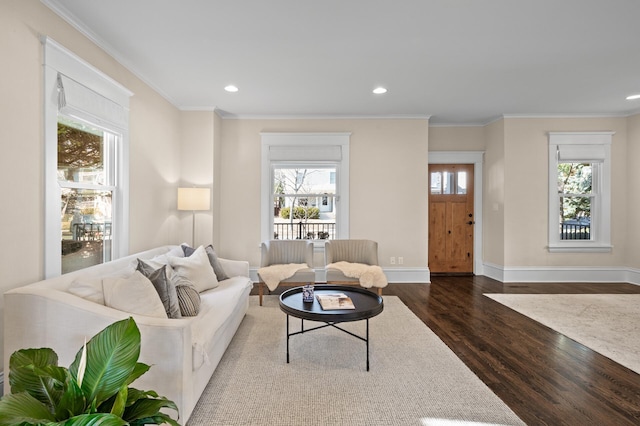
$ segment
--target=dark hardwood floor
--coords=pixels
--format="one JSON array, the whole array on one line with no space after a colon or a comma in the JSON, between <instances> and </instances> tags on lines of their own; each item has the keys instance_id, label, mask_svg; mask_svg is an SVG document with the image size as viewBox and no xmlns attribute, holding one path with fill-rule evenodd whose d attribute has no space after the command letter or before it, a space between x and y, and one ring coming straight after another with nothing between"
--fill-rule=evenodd
<instances>
[{"instance_id":1,"label":"dark hardwood floor","mask_svg":"<svg viewBox=\"0 0 640 426\"><path fill-rule=\"evenodd\" d=\"M640 293L640 286L629 284L528 284L505 284L482 276L454 277L434 276L431 284L390 284L384 291L384 295L396 295L456 353L459 358L485 383L525 422L530 425L640 425L640 375L572 340L484 296L483 293Z\"/></svg>"}]
</instances>

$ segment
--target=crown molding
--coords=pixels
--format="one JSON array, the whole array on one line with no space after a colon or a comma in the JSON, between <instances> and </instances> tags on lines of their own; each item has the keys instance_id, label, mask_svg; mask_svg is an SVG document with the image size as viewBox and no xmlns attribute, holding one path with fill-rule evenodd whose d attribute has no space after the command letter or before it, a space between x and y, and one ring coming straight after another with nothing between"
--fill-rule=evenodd
<instances>
[{"instance_id":1,"label":"crown molding","mask_svg":"<svg viewBox=\"0 0 640 426\"><path fill-rule=\"evenodd\" d=\"M176 102L162 90L150 81L141 73L114 48L108 43L99 37L79 20L78 18L65 7L55 0L39 0L43 4L93 43L107 54L113 58L122 66L151 88L171 104L177 107Z\"/></svg>"},{"instance_id":2,"label":"crown molding","mask_svg":"<svg viewBox=\"0 0 640 426\"><path fill-rule=\"evenodd\" d=\"M548 119L571 118L623 118L628 116L628 113L578 113L574 114L568 113L561 114L503 114L502 118L506 119L513 118L538 119Z\"/></svg>"},{"instance_id":3,"label":"crown molding","mask_svg":"<svg viewBox=\"0 0 640 426\"><path fill-rule=\"evenodd\" d=\"M289 115L269 114L234 114L226 112L220 115L223 119L264 120L356 120L360 119L365 120L375 119L386 120L398 119L403 120L429 120L431 116L429 115L401 115L341 115L335 114L303 115L297 115L293 114Z\"/></svg>"},{"instance_id":4,"label":"crown molding","mask_svg":"<svg viewBox=\"0 0 640 426\"><path fill-rule=\"evenodd\" d=\"M473 127L483 127L491 123L489 122L469 122L463 123L465 122L461 123L429 123L429 127L448 128Z\"/></svg>"}]
</instances>

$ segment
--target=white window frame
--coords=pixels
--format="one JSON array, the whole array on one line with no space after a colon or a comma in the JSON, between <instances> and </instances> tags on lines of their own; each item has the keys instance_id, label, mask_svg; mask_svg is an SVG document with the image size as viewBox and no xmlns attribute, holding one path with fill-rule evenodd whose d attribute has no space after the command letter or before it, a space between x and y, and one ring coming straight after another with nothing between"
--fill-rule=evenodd
<instances>
[{"instance_id":1,"label":"white window frame","mask_svg":"<svg viewBox=\"0 0 640 426\"><path fill-rule=\"evenodd\" d=\"M608 252L612 251L611 238L611 143L614 132L549 132L549 164L548 177L549 185L548 248L549 252ZM558 215L560 199L558 195L557 172L559 164L568 161L559 159L559 152L563 150L572 152L572 162L593 163L592 188L591 240L561 240L559 230L560 224Z\"/></svg>"},{"instance_id":2,"label":"white window frame","mask_svg":"<svg viewBox=\"0 0 640 426\"><path fill-rule=\"evenodd\" d=\"M285 165L334 165L336 169L336 195L335 199L336 213L336 238L345 239L349 238L349 147L350 133L261 133L262 154L261 165L261 241L267 241L273 239L273 213L274 197L272 184L274 167L281 167ZM315 246L324 246L325 240L313 240Z\"/></svg>"},{"instance_id":3,"label":"white window frame","mask_svg":"<svg viewBox=\"0 0 640 426\"><path fill-rule=\"evenodd\" d=\"M116 187L112 195L113 210L112 223L112 260L128 254L129 238L129 100L133 93L50 38L45 36L41 40L44 47L44 148L45 155L44 166L45 202L44 235L44 274L47 279L61 274L61 244L62 226L60 218L60 207L61 191L57 176L57 161L58 139L57 134L59 106L58 79L60 75L71 81L76 93L84 91L91 96L84 102L66 105L62 114L88 122L117 134L120 138L115 160L118 165L115 178Z\"/></svg>"}]
</instances>

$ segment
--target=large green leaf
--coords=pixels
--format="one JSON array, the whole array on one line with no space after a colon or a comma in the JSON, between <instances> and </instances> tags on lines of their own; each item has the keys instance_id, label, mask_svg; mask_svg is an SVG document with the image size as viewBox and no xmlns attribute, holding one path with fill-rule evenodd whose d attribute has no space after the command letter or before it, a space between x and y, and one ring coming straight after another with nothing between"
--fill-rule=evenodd
<instances>
[{"instance_id":1,"label":"large green leaf","mask_svg":"<svg viewBox=\"0 0 640 426\"><path fill-rule=\"evenodd\" d=\"M141 376L147 372L150 368L150 366L146 364L138 362L131 375L130 375L126 384L130 385Z\"/></svg>"},{"instance_id":2,"label":"large green leaf","mask_svg":"<svg viewBox=\"0 0 640 426\"><path fill-rule=\"evenodd\" d=\"M57 419L64 419L85 413L87 407L85 397L77 383L68 371L67 371L65 383L65 391L61 398L60 402L56 409L55 415Z\"/></svg>"},{"instance_id":3,"label":"large green leaf","mask_svg":"<svg viewBox=\"0 0 640 426\"><path fill-rule=\"evenodd\" d=\"M150 369L150 366L146 364L138 362L134 370L127 379L125 384L123 384L123 388L125 388L136 380ZM123 392L119 392L118 394L112 396L108 399L104 401L99 405L98 410L100 412L113 412L114 406L116 402L116 397L120 396ZM133 397L129 393L123 403L123 408L132 404L138 399L136 392L141 392L136 389L131 388L126 391L130 392L132 389L134 392ZM157 397L157 394L153 395ZM146 395L142 396L146 398Z\"/></svg>"},{"instance_id":4,"label":"large green leaf","mask_svg":"<svg viewBox=\"0 0 640 426\"><path fill-rule=\"evenodd\" d=\"M40 348L38 349L23 349L15 352L10 356L9 375L9 381L12 393L27 392L39 401L47 405L53 414L55 407L60 399L63 392L63 384L65 379L66 371L65 367L57 367L58 356L51 348Z\"/></svg>"},{"instance_id":5,"label":"large green leaf","mask_svg":"<svg viewBox=\"0 0 640 426\"><path fill-rule=\"evenodd\" d=\"M107 413L99 413L95 414L86 414L73 417L63 422L58 423L55 425L66 426L125 426L129 424L119 417L115 415Z\"/></svg>"},{"instance_id":6,"label":"large green leaf","mask_svg":"<svg viewBox=\"0 0 640 426\"><path fill-rule=\"evenodd\" d=\"M146 418L134 420L129 423L130 426L141 426L150 424L159 425L164 425L166 424L174 426L180 426L180 423L179 423L166 414L162 413L157 413L156 415Z\"/></svg>"},{"instance_id":7,"label":"large green leaf","mask_svg":"<svg viewBox=\"0 0 640 426\"><path fill-rule=\"evenodd\" d=\"M128 396L128 388L125 383L120 390L116 395L113 405L110 411L111 413L122 417L124 412Z\"/></svg>"},{"instance_id":8,"label":"large green leaf","mask_svg":"<svg viewBox=\"0 0 640 426\"><path fill-rule=\"evenodd\" d=\"M123 418L133 424L137 420L153 417L160 414L160 408L169 408L178 411L176 404L164 397L157 397L156 392L146 392L138 391L134 389L129 390L130 398L132 395L138 398L135 402L127 407L124 413ZM147 397L148 394L154 397Z\"/></svg>"},{"instance_id":9,"label":"large green leaf","mask_svg":"<svg viewBox=\"0 0 640 426\"><path fill-rule=\"evenodd\" d=\"M140 351L140 332L132 317L111 324L96 335L87 343L87 362L83 382L81 388L87 398L87 402L96 407L116 393L127 381L129 377L136 367ZM77 377L78 369L83 349L79 349L75 359L69 369L73 376Z\"/></svg>"},{"instance_id":10,"label":"large green leaf","mask_svg":"<svg viewBox=\"0 0 640 426\"><path fill-rule=\"evenodd\" d=\"M24 423L36 424L53 422L55 419L47 406L26 392L6 395L0 400L0 426L8 426L17 425Z\"/></svg>"}]
</instances>

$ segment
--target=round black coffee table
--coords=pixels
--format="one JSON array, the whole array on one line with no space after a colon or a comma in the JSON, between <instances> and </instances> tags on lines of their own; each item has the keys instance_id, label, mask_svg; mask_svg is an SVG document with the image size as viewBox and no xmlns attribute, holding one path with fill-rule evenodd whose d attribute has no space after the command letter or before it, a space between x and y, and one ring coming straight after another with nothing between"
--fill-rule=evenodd
<instances>
[{"instance_id":1,"label":"round black coffee table","mask_svg":"<svg viewBox=\"0 0 640 426\"><path fill-rule=\"evenodd\" d=\"M359 339L366 343L366 368L369 372L369 319L381 313L384 307L382 298L376 294L360 287L332 285L314 285L314 302L303 302L302 297L303 287L297 287L283 292L280 297L280 308L287 316L287 363L289 363L289 338L292 336L331 326ZM332 294L335 293L345 293L353 302L355 309L323 310L315 295L322 294ZM362 337L340 327L336 324L344 322L358 321L366 319L366 337ZM301 331L290 333L289 328L289 315L301 319ZM304 320L324 322L325 325L304 329Z\"/></svg>"}]
</instances>

